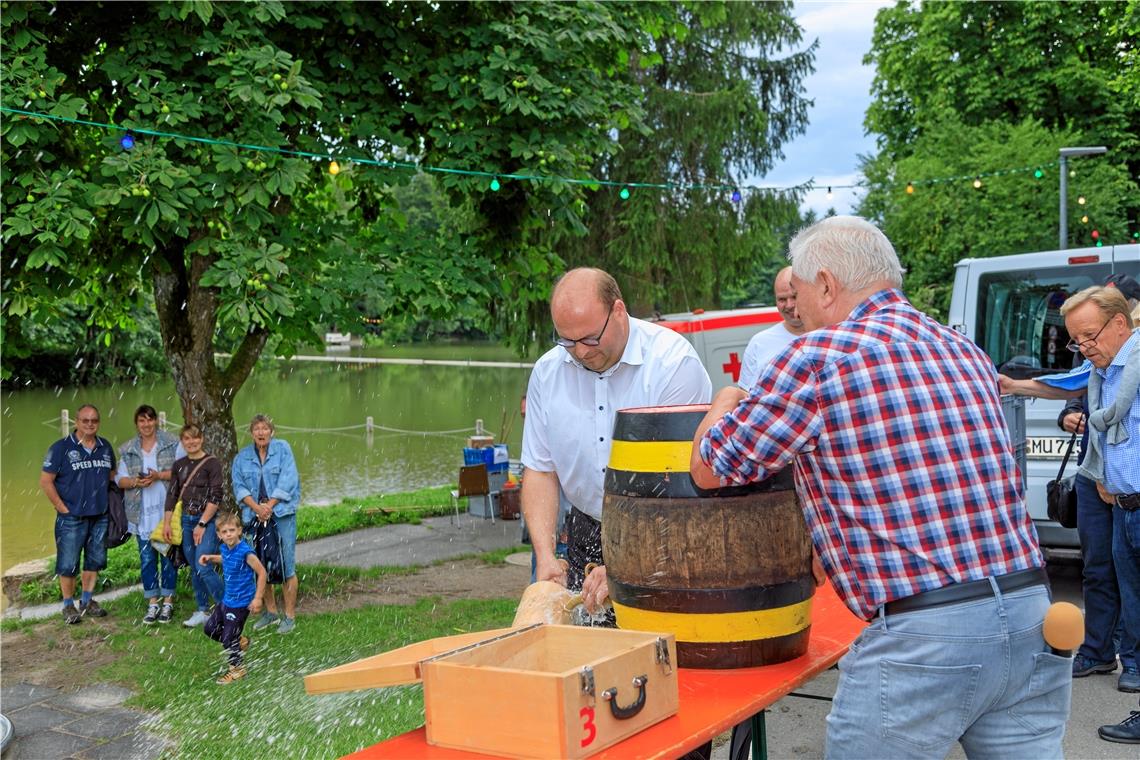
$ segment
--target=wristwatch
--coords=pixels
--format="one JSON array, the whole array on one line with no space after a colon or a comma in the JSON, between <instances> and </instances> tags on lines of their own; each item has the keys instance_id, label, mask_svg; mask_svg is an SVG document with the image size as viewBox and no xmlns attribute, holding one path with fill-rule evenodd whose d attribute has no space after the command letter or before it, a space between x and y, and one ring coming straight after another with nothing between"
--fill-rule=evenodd
<instances>
[{"instance_id":1,"label":"wristwatch","mask_svg":"<svg viewBox=\"0 0 1140 760\"><path fill-rule=\"evenodd\" d=\"M198 527L205 528L209 525L207 523L200 521L197 524Z\"/></svg>"}]
</instances>

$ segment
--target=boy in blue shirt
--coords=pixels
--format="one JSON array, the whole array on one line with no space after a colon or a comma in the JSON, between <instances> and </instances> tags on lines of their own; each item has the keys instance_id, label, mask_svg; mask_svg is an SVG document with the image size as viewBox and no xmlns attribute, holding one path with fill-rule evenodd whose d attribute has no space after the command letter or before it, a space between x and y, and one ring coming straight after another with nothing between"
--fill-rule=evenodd
<instances>
[{"instance_id":1,"label":"boy in blue shirt","mask_svg":"<svg viewBox=\"0 0 1140 760\"><path fill-rule=\"evenodd\" d=\"M214 519L220 541L220 554L201 555L198 562L203 565L209 562L222 565L225 588L224 596L204 625L204 633L211 638L222 643L229 657L230 666L227 672L217 679L216 683L224 685L243 678L247 672L243 665L243 652L248 646L248 638L241 634L249 612L258 612L262 604L261 599L266 583L266 570L249 544L242 539L242 526L237 513L224 512Z\"/></svg>"}]
</instances>

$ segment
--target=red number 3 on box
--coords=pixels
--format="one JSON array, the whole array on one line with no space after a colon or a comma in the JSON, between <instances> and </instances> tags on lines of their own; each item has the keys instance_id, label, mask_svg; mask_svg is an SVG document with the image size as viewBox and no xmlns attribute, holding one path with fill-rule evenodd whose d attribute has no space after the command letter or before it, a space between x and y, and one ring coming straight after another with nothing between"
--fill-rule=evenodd
<instances>
[{"instance_id":1,"label":"red number 3 on box","mask_svg":"<svg viewBox=\"0 0 1140 760\"><path fill-rule=\"evenodd\" d=\"M597 733L597 729L594 720L595 714L593 708L588 706L580 708L579 715L581 719L585 735L581 741L580 746L585 747L589 745L595 740Z\"/></svg>"}]
</instances>

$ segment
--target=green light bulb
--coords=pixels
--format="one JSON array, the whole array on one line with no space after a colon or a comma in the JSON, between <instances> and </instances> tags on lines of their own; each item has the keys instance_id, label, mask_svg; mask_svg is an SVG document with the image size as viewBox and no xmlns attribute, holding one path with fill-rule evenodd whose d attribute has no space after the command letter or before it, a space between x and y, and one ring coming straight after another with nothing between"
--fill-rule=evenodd
<instances>
[{"instance_id":1,"label":"green light bulb","mask_svg":"<svg viewBox=\"0 0 1140 760\"><path fill-rule=\"evenodd\" d=\"M1034 177L1038 179L1041 179L1044 175L1044 173L1041 169L1037 169L1034 173Z\"/></svg>"},{"instance_id":2,"label":"green light bulb","mask_svg":"<svg viewBox=\"0 0 1140 760\"><path fill-rule=\"evenodd\" d=\"M627 188L622 188L619 194L622 200L627 200L630 196L630 190Z\"/></svg>"},{"instance_id":3,"label":"green light bulb","mask_svg":"<svg viewBox=\"0 0 1140 760\"><path fill-rule=\"evenodd\" d=\"M500 191L501 185L498 179L494 177L490 184L490 190L495 192Z\"/></svg>"}]
</instances>

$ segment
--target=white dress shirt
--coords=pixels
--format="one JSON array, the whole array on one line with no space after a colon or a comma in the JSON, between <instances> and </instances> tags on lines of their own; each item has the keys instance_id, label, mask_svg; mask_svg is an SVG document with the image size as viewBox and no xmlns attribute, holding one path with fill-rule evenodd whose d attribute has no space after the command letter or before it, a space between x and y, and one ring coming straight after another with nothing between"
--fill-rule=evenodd
<instances>
[{"instance_id":1,"label":"white dress shirt","mask_svg":"<svg viewBox=\"0 0 1140 760\"><path fill-rule=\"evenodd\" d=\"M741 389L750 392L755 384L762 370L789 344L798 336L787 330L784 321L780 323L757 333L751 338L745 350L738 385Z\"/></svg>"},{"instance_id":2,"label":"white dress shirt","mask_svg":"<svg viewBox=\"0 0 1140 760\"><path fill-rule=\"evenodd\" d=\"M629 318L629 338L621 358L614 366L599 374L582 367L567 350L557 345L538 360L529 380L521 459L524 466L535 471L555 472L571 504L597 520L601 517L605 473L609 461L615 417L618 409L649 406L708 403L711 397L711 381L691 344L676 332L635 318Z\"/></svg>"}]
</instances>

